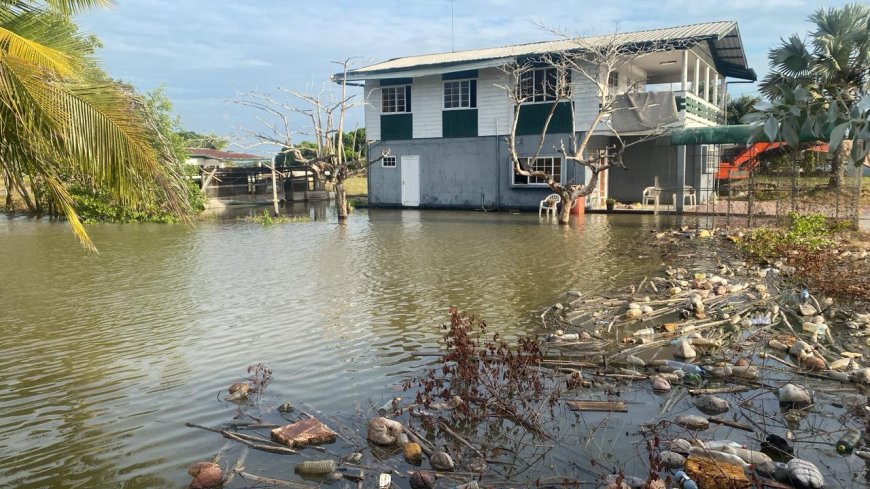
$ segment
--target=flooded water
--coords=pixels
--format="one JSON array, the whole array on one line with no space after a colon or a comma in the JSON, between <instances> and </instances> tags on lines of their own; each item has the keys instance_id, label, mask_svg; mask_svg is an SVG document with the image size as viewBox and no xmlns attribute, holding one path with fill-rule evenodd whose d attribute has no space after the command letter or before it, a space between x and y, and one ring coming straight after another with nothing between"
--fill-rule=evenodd
<instances>
[{"instance_id":1,"label":"flooded water","mask_svg":"<svg viewBox=\"0 0 870 489\"><path fill-rule=\"evenodd\" d=\"M584 223L563 228L528 214L383 210L359 211L340 227L331 212L319 209L315 220L267 226L245 220L212 220L189 227L178 225L99 225L88 228L101 253L89 255L80 249L64 223L0 217L0 332L0 487L181 487L190 480L185 471L190 462L212 458L224 444L220 436L184 427L185 421L214 426L231 420L236 406L219 399L226 386L243 378L247 365L266 361L274 371L268 402L306 403L328 413L352 413L357 405L386 400L402 382L433 359L414 352L437 351L448 306L453 305L483 316L491 326L510 335L536 331L540 311L571 289L593 292L634 283L661 266L655 251L636 245L656 223L654 216L586 216Z\"/></svg>"}]
</instances>

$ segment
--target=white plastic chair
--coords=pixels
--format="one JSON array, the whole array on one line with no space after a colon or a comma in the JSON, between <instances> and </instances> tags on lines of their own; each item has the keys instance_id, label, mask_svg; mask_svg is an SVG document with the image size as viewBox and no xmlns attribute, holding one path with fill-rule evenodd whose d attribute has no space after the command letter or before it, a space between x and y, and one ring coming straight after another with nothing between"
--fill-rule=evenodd
<instances>
[{"instance_id":1,"label":"white plastic chair","mask_svg":"<svg viewBox=\"0 0 870 489\"><path fill-rule=\"evenodd\" d=\"M695 206L696 205L696 196L694 188L690 186L685 186L683 189L683 204ZM677 192L675 191L672 196L672 201L675 208L676 206L677 196Z\"/></svg>"},{"instance_id":2,"label":"white plastic chair","mask_svg":"<svg viewBox=\"0 0 870 489\"><path fill-rule=\"evenodd\" d=\"M556 193L548 195L544 200L540 201L539 206L539 219L542 215L542 213L545 209L549 217L550 213L555 217L558 204L561 203L561 197Z\"/></svg>"},{"instance_id":3,"label":"white plastic chair","mask_svg":"<svg viewBox=\"0 0 870 489\"><path fill-rule=\"evenodd\" d=\"M655 187L646 187L642 193L642 206L648 205L648 203L652 203L654 206L658 207L661 190Z\"/></svg>"}]
</instances>

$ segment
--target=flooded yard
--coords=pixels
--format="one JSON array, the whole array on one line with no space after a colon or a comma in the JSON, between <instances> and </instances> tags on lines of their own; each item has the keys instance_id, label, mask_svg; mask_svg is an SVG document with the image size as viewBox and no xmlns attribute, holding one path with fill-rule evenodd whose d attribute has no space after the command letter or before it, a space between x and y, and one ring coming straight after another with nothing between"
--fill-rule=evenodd
<instances>
[{"instance_id":1,"label":"flooded yard","mask_svg":"<svg viewBox=\"0 0 870 489\"><path fill-rule=\"evenodd\" d=\"M314 220L269 226L237 219L204 221L192 227L144 224L91 226L90 232L101 253L89 256L78 247L65 224L0 216L0 246L4 251L0 289L0 325L4 334L0 354L0 487L181 487L189 481L188 464L213 457L224 444L219 435L184 427L185 422L212 426L231 421L237 406L222 400L226 386L243 378L247 366L261 361L270 364L274 377L263 403L276 407L288 401L350 418L390 398L404 381L434 362L432 357L414 353L438 351L449 305L483 316L491 328L511 337L540 331L539 313L571 289L594 293L632 284L662 267L656 248L638 244L667 217L587 215L584 223L563 228L530 214L383 210L357 211L344 227L337 225L330 210L317 209ZM280 457L264 455L248 469L279 475ZM657 413L659 406L642 406L636 415L645 419Z\"/></svg>"}]
</instances>

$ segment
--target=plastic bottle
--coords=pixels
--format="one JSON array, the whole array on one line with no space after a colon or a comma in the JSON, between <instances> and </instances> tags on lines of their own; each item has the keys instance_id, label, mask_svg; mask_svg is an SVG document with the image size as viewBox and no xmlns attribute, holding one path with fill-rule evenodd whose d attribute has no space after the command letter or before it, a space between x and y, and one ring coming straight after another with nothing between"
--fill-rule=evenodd
<instances>
[{"instance_id":1,"label":"plastic bottle","mask_svg":"<svg viewBox=\"0 0 870 489\"><path fill-rule=\"evenodd\" d=\"M305 461L295 466L295 471L300 474L312 475L329 474L333 473L336 469L337 463L333 460L320 460L318 461Z\"/></svg>"},{"instance_id":2,"label":"plastic bottle","mask_svg":"<svg viewBox=\"0 0 870 489\"><path fill-rule=\"evenodd\" d=\"M704 374L704 370L700 367L696 365L670 360L666 360L665 365L675 370L681 370L688 375L692 373L700 375Z\"/></svg>"},{"instance_id":3,"label":"plastic bottle","mask_svg":"<svg viewBox=\"0 0 870 489\"><path fill-rule=\"evenodd\" d=\"M675 473L675 476L679 484L682 489L699 489L696 483L686 475L684 471L680 470Z\"/></svg>"},{"instance_id":4,"label":"plastic bottle","mask_svg":"<svg viewBox=\"0 0 870 489\"><path fill-rule=\"evenodd\" d=\"M703 447L709 450L721 450L727 447L734 448L739 448L744 449L748 446L732 441L728 440L713 440L709 441L703 442Z\"/></svg>"},{"instance_id":5,"label":"plastic bottle","mask_svg":"<svg viewBox=\"0 0 870 489\"><path fill-rule=\"evenodd\" d=\"M836 448L837 452L842 455L847 455L852 454L853 450L858 447L861 441L861 434L858 430L850 429L843 435L837 443Z\"/></svg>"}]
</instances>

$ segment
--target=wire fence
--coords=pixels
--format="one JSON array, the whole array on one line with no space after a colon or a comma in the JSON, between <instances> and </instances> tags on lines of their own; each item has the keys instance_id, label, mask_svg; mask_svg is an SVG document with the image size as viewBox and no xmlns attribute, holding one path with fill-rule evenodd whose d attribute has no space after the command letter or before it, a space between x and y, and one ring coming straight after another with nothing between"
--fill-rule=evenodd
<instances>
[{"instance_id":1,"label":"wire fence","mask_svg":"<svg viewBox=\"0 0 870 489\"><path fill-rule=\"evenodd\" d=\"M782 153L771 157L749 147L722 148L717 178L712 181L712 188L700 188L699 192L710 197L687 209L687 213L702 215L708 226L757 228L761 226L786 225L791 214L820 214L834 221L849 223L857 228L861 219L863 206L865 213L870 209L870 186L864 185L863 171L865 167L846 164L839 184L831 183L831 158L825 150L811 149L796 153ZM731 165L741 155L742 165Z\"/></svg>"}]
</instances>

